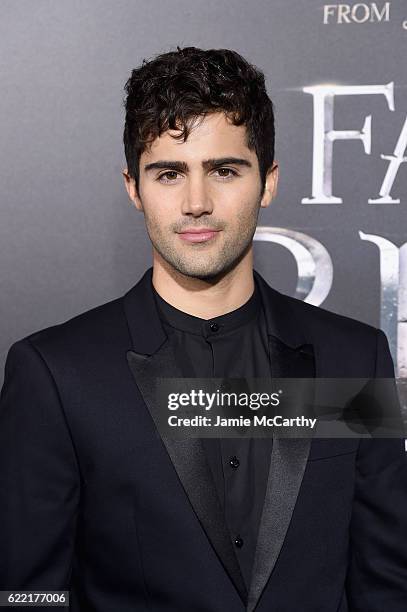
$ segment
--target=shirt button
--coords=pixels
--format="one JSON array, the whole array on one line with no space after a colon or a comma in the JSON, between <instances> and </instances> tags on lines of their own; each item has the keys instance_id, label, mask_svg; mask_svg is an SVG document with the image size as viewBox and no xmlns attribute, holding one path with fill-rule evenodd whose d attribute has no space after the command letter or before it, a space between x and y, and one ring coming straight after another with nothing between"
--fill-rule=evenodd
<instances>
[{"instance_id":1,"label":"shirt button","mask_svg":"<svg viewBox=\"0 0 407 612\"><path fill-rule=\"evenodd\" d=\"M241 537L237 536L234 541L234 543L237 548L241 548L243 545L243 539Z\"/></svg>"},{"instance_id":2,"label":"shirt button","mask_svg":"<svg viewBox=\"0 0 407 612\"><path fill-rule=\"evenodd\" d=\"M219 325L215 322L211 322L209 326L210 326L211 331L216 332L219 330Z\"/></svg>"},{"instance_id":3,"label":"shirt button","mask_svg":"<svg viewBox=\"0 0 407 612\"><path fill-rule=\"evenodd\" d=\"M239 459L235 456L234 456L230 458L229 462L230 466L234 468L238 468L240 464L240 463Z\"/></svg>"}]
</instances>

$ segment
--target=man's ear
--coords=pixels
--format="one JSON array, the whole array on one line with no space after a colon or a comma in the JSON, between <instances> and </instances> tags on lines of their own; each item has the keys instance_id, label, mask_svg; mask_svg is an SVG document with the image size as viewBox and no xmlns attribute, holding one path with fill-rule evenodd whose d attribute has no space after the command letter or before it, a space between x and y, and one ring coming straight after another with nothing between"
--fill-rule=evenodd
<instances>
[{"instance_id":1,"label":"man's ear","mask_svg":"<svg viewBox=\"0 0 407 612\"><path fill-rule=\"evenodd\" d=\"M275 160L272 165L267 172L264 190L261 200L260 206L264 208L268 207L277 194L277 189L279 174L279 168L278 164Z\"/></svg>"},{"instance_id":2,"label":"man's ear","mask_svg":"<svg viewBox=\"0 0 407 612\"><path fill-rule=\"evenodd\" d=\"M132 202L138 210L143 211L143 207L137 190L135 179L130 176L127 167L122 172L126 189L129 197Z\"/></svg>"}]
</instances>

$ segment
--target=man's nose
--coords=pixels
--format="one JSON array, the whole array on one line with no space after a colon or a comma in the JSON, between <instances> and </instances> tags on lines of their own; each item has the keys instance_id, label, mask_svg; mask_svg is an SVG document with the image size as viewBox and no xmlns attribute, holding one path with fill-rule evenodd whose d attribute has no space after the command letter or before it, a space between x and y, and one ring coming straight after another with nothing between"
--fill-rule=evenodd
<instances>
[{"instance_id":1,"label":"man's nose","mask_svg":"<svg viewBox=\"0 0 407 612\"><path fill-rule=\"evenodd\" d=\"M213 203L209 193L208 188L205 182L205 177L199 176L192 177L190 176L187 182L183 203L182 212L184 214L191 214L195 216L198 216L204 213L211 213L213 210Z\"/></svg>"}]
</instances>

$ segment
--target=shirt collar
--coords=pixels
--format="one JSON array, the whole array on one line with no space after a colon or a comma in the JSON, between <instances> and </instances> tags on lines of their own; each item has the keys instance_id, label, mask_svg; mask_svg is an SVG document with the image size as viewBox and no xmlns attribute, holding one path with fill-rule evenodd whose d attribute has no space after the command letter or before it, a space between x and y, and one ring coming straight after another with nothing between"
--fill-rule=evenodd
<instances>
[{"instance_id":1,"label":"shirt collar","mask_svg":"<svg viewBox=\"0 0 407 612\"><path fill-rule=\"evenodd\" d=\"M153 287L154 296L157 304L159 316L163 323L168 325L178 330L207 337L212 337L227 333L242 326L259 315L261 304L261 297L255 281L255 289L248 301L238 308L230 312L207 320L184 312L176 308L164 300Z\"/></svg>"}]
</instances>

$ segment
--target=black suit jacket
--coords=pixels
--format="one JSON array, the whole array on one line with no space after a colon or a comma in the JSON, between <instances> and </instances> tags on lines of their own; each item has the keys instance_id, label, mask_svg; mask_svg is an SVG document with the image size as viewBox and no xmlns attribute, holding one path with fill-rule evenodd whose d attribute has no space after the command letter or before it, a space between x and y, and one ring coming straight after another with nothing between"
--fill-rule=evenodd
<instances>
[{"instance_id":1,"label":"black suit jacket","mask_svg":"<svg viewBox=\"0 0 407 612\"><path fill-rule=\"evenodd\" d=\"M7 357L0 412L0 589L71 589L71 610L106 612L253 612L405 612L407 608L407 467L402 440L275 439L251 586L247 593L225 524L200 439L177 441L161 438L155 426L154 377L179 375L154 304L150 269L125 296L84 313L67 322L30 335L12 346ZM255 272L265 307L273 376L388 377L394 374L385 334L378 330L277 293Z\"/></svg>"}]
</instances>

